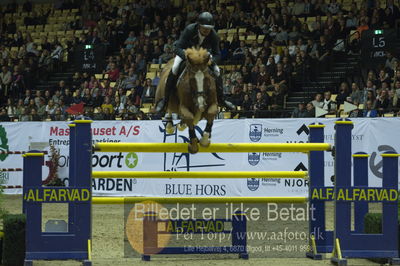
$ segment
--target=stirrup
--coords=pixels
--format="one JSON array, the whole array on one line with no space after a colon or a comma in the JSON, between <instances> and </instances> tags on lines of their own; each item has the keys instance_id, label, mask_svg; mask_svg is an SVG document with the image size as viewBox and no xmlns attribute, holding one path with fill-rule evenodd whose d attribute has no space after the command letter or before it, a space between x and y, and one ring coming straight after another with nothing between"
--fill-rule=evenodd
<instances>
[{"instance_id":1,"label":"stirrup","mask_svg":"<svg viewBox=\"0 0 400 266\"><path fill-rule=\"evenodd\" d=\"M221 104L221 106L229 110L229 111L233 111L236 110L236 106L230 102L225 100L223 100Z\"/></svg>"},{"instance_id":2,"label":"stirrup","mask_svg":"<svg viewBox=\"0 0 400 266\"><path fill-rule=\"evenodd\" d=\"M166 101L164 97L163 99L162 99L156 104L156 108L155 109L156 113L160 113L163 112L166 106Z\"/></svg>"}]
</instances>

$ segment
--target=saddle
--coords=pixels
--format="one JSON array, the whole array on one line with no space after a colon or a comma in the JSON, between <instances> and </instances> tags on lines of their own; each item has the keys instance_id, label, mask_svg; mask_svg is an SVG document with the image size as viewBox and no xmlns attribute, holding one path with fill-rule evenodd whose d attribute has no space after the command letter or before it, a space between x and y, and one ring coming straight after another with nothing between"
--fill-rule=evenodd
<instances>
[{"instance_id":1,"label":"saddle","mask_svg":"<svg viewBox=\"0 0 400 266\"><path fill-rule=\"evenodd\" d=\"M183 72L186 66L186 60L185 60L181 62L178 69L177 77L179 78L180 76Z\"/></svg>"}]
</instances>

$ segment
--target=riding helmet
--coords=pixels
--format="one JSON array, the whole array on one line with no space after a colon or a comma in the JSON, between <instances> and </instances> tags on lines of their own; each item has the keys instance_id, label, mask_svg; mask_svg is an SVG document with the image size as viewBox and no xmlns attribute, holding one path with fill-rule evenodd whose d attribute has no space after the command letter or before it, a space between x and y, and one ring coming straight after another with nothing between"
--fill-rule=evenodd
<instances>
[{"instance_id":1,"label":"riding helmet","mask_svg":"<svg viewBox=\"0 0 400 266\"><path fill-rule=\"evenodd\" d=\"M203 27L213 29L215 25L213 17L211 13L207 12L203 12L198 16L198 20L197 21L199 25Z\"/></svg>"}]
</instances>

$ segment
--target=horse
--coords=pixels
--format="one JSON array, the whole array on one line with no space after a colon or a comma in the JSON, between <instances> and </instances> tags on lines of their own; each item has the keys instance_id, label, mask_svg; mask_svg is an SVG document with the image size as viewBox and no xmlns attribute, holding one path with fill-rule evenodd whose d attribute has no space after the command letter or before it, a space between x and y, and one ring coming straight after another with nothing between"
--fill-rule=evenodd
<instances>
[{"instance_id":1,"label":"horse","mask_svg":"<svg viewBox=\"0 0 400 266\"><path fill-rule=\"evenodd\" d=\"M216 83L211 70L209 67L210 55L206 49L193 47L185 50L186 59L186 65L183 71L179 76L175 91L171 93L168 103L165 118L166 122L166 133L173 134L175 130L172 119L172 113L177 113L181 120L177 126L178 130L183 131L187 125L189 132L189 152L193 154L198 152L198 142L203 147L208 147L210 144L211 133L214 119L218 111L216 87ZM155 101L156 103L165 96L164 95L166 80L172 67L174 61L172 58L166 65L161 74L159 83L157 87ZM199 141L196 135L194 127L203 118L207 120L207 124Z\"/></svg>"}]
</instances>

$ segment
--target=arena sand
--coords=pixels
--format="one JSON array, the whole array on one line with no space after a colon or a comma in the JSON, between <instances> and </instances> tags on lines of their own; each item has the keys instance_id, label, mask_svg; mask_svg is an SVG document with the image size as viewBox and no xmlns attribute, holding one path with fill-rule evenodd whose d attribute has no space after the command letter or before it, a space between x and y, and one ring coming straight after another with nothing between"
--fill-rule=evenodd
<instances>
[{"instance_id":1,"label":"arena sand","mask_svg":"<svg viewBox=\"0 0 400 266\"><path fill-rule=\"evenodd\" d=\"M289 258L288 253L284 254L274 254L267 257L263 254L250 254L250 260L241 260L237 259L237 255L232 254L226 255L194 255L152 256L152 261L148 262L141 261L139 257L127 258L124 256L127 242L125 238L124 229L124 209L123 205L93 205L93 238L92 242L93 248L92 253L93 261L93 265L108 265L112 266L127 265L160 265L165 266L180 265L184 266L205 265L227 265L240 264L241 266L252 265L305 265L331 265L328 255L323 261L314 261L301 256L302 252L297 254L297 258ZM11 213L21 213L22 201L21 196L9 195L5 195L2 204L4 209ZM303 230L307 230L307 222L292 224L290 222L269 223L268 231L280 231L282 227L294 228ZM64 206L56 205L51 206L49 205L45 207L44 219L65 218L59 215L60 212L65 213ZM33 265L59 265L63 266L72 265L81 265L76 261L36 261ZM350 259L347 265L378 265L368 260L356 259ZM265 230L265 226L262 222L265 217L261 217L260 223L249 224L250 230ZM255 246L266 242L250 241L247 244ZM330 216L328 220L327 226L331 227L332 220ZM179 246L182 242L177 241L171 245ZM227 244L230 242L226 241L222 244Z\"/></svg>"}]
</instances>

